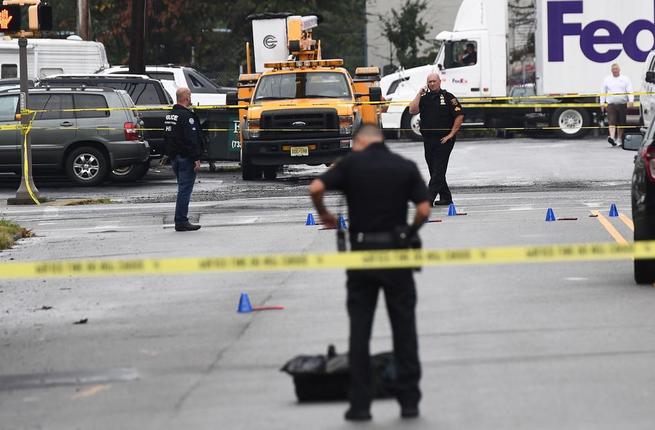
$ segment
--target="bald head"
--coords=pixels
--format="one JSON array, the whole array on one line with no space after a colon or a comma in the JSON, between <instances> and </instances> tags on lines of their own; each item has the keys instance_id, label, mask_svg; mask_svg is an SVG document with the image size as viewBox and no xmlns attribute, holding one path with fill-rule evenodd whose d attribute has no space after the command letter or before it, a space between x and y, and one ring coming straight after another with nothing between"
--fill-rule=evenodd
<instances>
[{"instance_id":1,"label":"bald head","mask_svg":"<svg viewBox=\"0 0 655 430\"><path fill-rule=\"evenodd\" d=\"M384 142L384 136L382 132L379 127L369 124L364 124L359 127L355 132L353 136L353 151L362 151L372 144Z\"/></svg>"},{"instance_id":2,"label":"bald head","mask_svg":"<svg viewBox=\"0 0 655 430\"><path fill-rule=\"evenodd\" d=\"M439 91L441 88L441 80L439 74L435 73L430 73L427 78L427 85L430 91L435 92L435 91Z\"/></svg>"},{"instance_id":3,"label":"bald head","mask_svg":"<svg viewBox=\"0 0 655 430\"><path fill-rule=\"evenodd\" d=\"M191 92L189 88L183 87L181 87L176 90L176 96L177 104L187 107L191 106Z\"/></svg>"}]
</instances>

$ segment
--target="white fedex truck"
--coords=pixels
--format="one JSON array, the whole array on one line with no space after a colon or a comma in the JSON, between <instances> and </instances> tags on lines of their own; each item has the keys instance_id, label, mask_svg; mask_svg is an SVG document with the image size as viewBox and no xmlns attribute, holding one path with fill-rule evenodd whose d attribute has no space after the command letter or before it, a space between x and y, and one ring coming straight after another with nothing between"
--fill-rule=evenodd
<instances>
[{"instance_id":1,"label":"white fedex truck","mask_svg":"<svg viewBox=\"0 0 655 430\"><path fill-rule=\"evenodd\" d=\"M476 105L484 103L485 107L464 108L467 114L466 126L503 128L516 127L555 127L559 135L571 138L580 137L603 118L597 106L570 106L576 103L596 104L603 79L610 74L611 63L619 63L624 74L630 77L637 91L649 52L655 48L655 0L631 0L622 2L614 0L463 0L455 21L453 31L443 31L436 36L442 45L434 64L400 71L384 77L380 82L384 98L393 102L382 116L383 126L388 129L404 129L409 137L420 138L418 116L409 115L407 104L425 84L428 73L440 72L444 88L467 102L466 98L477 98ZM510 108L495 106L499 104L532 104L536 102L547 107ZM500 100L492 97L529 96L548 96L548 98ZM633 109L631 120L637 123L640 119L638 109Z\"/></svg>"}]
</instances>

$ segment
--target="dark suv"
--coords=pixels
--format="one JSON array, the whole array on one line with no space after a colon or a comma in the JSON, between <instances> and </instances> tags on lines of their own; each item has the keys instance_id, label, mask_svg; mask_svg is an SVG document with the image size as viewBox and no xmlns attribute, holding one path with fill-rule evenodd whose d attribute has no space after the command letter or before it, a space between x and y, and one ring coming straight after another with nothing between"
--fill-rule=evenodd
<instances>
[{"instance_id":1,"label":"dark suv","mask_svg":"<svg viewBox=\"0 0 655 430\"><path fill-rule=\"evenodd\" d=\"M134 110L134 104L127 92L104 88L34 88L29 91L28 107L36 111L30 131L34 174L63 171L75 184L88 186L101 184L114 170L133 166L146 166L150 156L149 144L140 137L138 116ZM18 119L19 107L19 89L8 89L0 93L0 171L19 173L21 166L21 154L22 136Z\"/></svg>"}]
</instances>

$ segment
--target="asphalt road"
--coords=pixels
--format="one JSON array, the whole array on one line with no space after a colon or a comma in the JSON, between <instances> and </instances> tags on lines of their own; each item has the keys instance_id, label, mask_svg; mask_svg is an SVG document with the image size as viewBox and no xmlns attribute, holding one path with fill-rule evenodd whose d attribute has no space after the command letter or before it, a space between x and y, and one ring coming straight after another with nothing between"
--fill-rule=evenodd
<instances>
[{"instance_id":1,"label":"asphalt road","mask_svg":"<svg viewBox=\"0 0 655 430\"><path fill-rule=\"evenodd\" d=\"M313 271L208 275L14 281L0 280L0 429L289 429L293 428L336 429L353 427L341 420L346 403L297 405L290 378L278 369L294 355L323 353L329 343L346 351L347 327L343 271ZM581 429L652 428L655 379L655 289L633 285L631 262L613 262L429 268L417 275L419 294L418 317L421 352L424 367L422 419L402 424L393 401L375 402L373 422L364 428L471 429ZM311 204L305 194L306 183L322 168L291 169L280 181L243 184L230 168L220 173L203 172L192 207L193 217L203 224L201 232L180 234L171 229L174 182L166 168L134 186L106 186L91 190L70 188L63 180L39 184L42 192L51 197L112 197L114 204L68 207L21 208L0 206L0 214L35 230L37 237L19 242L13 250L0 253L0 261L80 258L201 256L261 253L332 251L335 247L334 233L303 225ZM426 248L446 248L632 240L629 218L629 181L634 153L609 148L601 141L513 140L458 143L449 174L458 207L469 215L446 218L444 208L432 214L444 222L427 224L422 233ZM371 348L375 352L390 350L390 330L381 302ZM285 310L240 315L235 312L240 292L248 292L255 305L283 305ZM420 162L421 145L399 141L392 148ZM606 211L616 202L624 218L589 218L590 210ZM548 206L559 216L578 217L578 221L543 222ZM14 183L6 179L0 186L0 199L12 195ZM599 221L606 220L617 230L612 233ZM330 205L336 209L339 199L332 195Z\"/></svg>"}]
</instances>

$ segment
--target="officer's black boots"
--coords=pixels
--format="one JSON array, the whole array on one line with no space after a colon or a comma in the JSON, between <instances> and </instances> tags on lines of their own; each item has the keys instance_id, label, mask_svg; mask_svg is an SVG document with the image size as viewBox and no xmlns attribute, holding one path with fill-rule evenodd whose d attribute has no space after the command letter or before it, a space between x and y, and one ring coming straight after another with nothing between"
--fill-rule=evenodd
<instances>
[{"instance_id":1,"label":"officer's black boots","mask_svg":"<svg viewBox=\"0 0 655 430\"><path fill-rule=\"evenodd\" d=\"M351 408L346 411L344 416L345 420L350 421L369 421L373 418L368 410L361 409L355 409Z\"/></svg>"},{"instance_id":2,"label":"officer's black boots","mask_svg":"<svg viewBox=\"0 0 655 430\"><path fill-rule=\"evenodd\" d=\"M411 418L418 418L419 416L419 410L418 405L404 405L402 406L401 407L401 417L406 419Z\"/></svg>"},{"instance_id":3,"label":"officer's black boots","mask_svg":"<svg viewBox=\"0 0 655 430\"><path fill-rule=\"evenodd\" d=\"M194 231L198 230L202 227L199 225L192 224L187 222L188 223L184 224L175 225L175 230L179 232L186 231Z\"/></svg>"}]
</instances>

